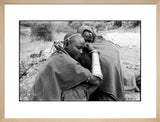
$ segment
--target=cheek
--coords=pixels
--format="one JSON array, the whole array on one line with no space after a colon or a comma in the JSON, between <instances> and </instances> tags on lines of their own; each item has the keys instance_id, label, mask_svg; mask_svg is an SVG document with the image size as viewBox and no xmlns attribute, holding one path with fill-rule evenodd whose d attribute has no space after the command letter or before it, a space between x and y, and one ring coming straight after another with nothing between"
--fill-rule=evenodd
<instances>
[{"instance_id":1,"label":"cheek","mask_svg":"<svg viewBox=\"0 0 160 122\"><path fill-rule=\"evenodd\" d=\"M70 54L75 57L78 53L76 49L72 48L70 50Z\"/></svg>"},{"instance_id":2,"label":"cheek","mask_svg":"<svg viewBox=\"0 0 160 122\"><path fill-rule=\"evenodd\" d=\"M79 54L79 51L76 49L73 50L73 55L75 55L75 56Z\"/></svg>"}]
</instances>

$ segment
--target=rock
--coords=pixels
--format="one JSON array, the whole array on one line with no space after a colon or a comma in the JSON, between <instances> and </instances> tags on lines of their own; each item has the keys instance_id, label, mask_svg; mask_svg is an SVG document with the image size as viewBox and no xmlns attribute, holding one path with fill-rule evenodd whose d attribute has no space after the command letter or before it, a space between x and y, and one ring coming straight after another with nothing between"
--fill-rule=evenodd
<instances>
[{"instance_id":1,"label":"rock","mask_svg":"<svg viewBox=\"0 0 160 122\"><path fill-rule=\"evenodd\" d=\"M137 87L135 74L132 70L125 68L123 68L122 72L123 76L124 88L126 91L131 90L138 92L140 91L138 87Z\"/></svg>"},{"instance_id":2,"label":"rock","mask_svg":"<svg viewBox=\"0 0 160 122\"><path fill-rule=\"evenodd\" d=\"M34 58L39 57L41 56L43 51L41 50L38 54L34 53L30 55L30 58Z\"/></svg>"}]
</instances>

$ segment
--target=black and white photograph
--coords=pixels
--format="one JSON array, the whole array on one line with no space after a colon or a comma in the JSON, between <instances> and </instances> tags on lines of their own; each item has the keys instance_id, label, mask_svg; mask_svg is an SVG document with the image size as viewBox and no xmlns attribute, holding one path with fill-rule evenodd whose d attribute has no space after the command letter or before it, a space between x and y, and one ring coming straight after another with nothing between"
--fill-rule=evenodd
<instances>
[{"instance_id":1,"label":"black and white photograph","mask_svg":"<svg viewBox=\"0 0 160 122\"><path fill-rule=\"evenodd\" d=\"M76 101L80 102L91 101L107 101L105 102L114 101L130 101L141 102L141 20L19 20L19 101Z\"/></svg>"}]
</instances>

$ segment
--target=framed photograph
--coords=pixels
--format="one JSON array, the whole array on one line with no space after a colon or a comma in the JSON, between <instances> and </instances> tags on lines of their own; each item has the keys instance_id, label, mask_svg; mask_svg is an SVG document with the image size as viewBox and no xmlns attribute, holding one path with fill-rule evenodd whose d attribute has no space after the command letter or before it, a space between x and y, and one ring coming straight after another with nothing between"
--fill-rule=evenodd
<instances>
[{"instance_id":1,"label":"framed photograph","mask_svg":"<svg viewBox=\"0 0 160 122\"><path fill-rule=\"evenodd\" d=\"M1 12L0 23L1 27L0 31L1 45L1 61L0 65L1 69L0 76L1 76L0 85L0 121L32 121L111 121L136 121L143 122L147 121L156 122L160 120L159 105L159 79L159 52L160 28L159 24L160 16L160 1L149 0L147 2L143 0L137 1L110 1L106 0L87 2L79 0L75 1L38 1L33 0L13 1L8 0L0 2L0 14Z\"/></svg>"}]
</instances>

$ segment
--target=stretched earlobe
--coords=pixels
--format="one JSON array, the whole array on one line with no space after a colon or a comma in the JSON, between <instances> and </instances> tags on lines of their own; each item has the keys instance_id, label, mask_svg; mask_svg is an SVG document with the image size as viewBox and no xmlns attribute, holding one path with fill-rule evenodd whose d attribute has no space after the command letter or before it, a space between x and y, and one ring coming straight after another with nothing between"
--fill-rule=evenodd
<instances>
[{"instance_id":1,"label":"stretched earlobe","mask_svg":"<svg viewBox=\"0 0 160 122\"><path fill-rule=\"evenodd\" d=\"M69 44L69 42L65 42L64 44L64 48L67 48Z\"/></svg>"}]
</instances>

